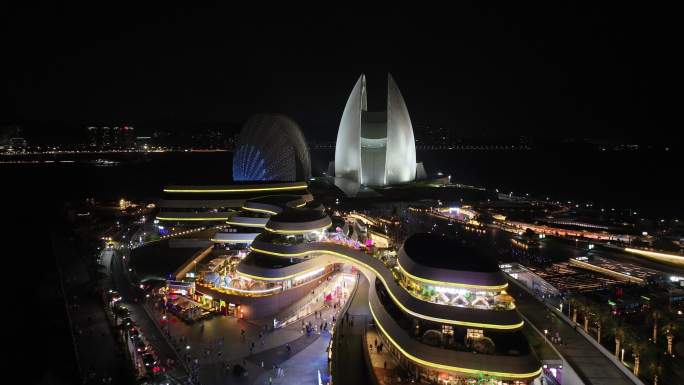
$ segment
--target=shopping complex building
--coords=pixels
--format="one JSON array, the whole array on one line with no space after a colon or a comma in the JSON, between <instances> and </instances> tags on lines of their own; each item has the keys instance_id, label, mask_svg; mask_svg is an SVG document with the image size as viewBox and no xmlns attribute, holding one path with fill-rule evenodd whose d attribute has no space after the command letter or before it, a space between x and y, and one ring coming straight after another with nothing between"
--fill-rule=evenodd
<instances>
[{"instance_id":1,"label":"shopping complex building","mask_svg":"<svg viewBox=\"0 0 684 385\"><path fill-rule=\"evenodd\" d=\"M174 273L173 282L193 282L190 294L198 301L207 301L222 312L249 319L262 319L276 316L325 282L328 276L351 265L369 281L368 304L372 318L385 345L401 364L417 376L433 382L454 383L459 379L492 378L503 384L528 384L541 375L541 363L530 348L521 330L524 324L515 306L515 301L506 291L508 284L497 264L476 250L458 241L427 233L413 234L391 258L378 258L378 253L372 253L365 235L358 234L359 228L373 226L359 221L359 214L327 215L325 207L314 200L306 200L297 195L281 194L247 199L241 209L226 221L226 227L214 234L200 269L196 269L197 260L189 260ZM254 234L253 240L234 237L246 228ZM287 319L274 319L274 328L291 321Z\"/></svg>"}]
</instances>

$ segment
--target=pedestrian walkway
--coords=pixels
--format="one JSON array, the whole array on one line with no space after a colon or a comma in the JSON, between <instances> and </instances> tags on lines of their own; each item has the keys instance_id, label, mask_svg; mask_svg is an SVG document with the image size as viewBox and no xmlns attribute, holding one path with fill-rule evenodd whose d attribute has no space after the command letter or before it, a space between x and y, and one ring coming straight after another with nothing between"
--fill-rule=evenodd
<instances>
[{"instance_id":1,"label":"pedestrian walkway","mask_svg":"<svg viewBox=\"0 0 684 385\"><path fill-rule=\"evenodd\" d=\"M308 339L313 340L296 353L293 353L288 357L282 357L279 353L284 350L281 348L275 350L276 356L265 358L277 362L279 358L285 358L282 362L277 364L281 369L282 376L277 376L278 370L274 371L272 365L270 366L264 361L265 372L261 373L254 383L260 385L264 384L269 385L269 377L272 384L277 385L285 384L290 385L305 385L318 384L318 376L320 375L321 383L326 385L329 381L328 362L326 350L330 340L330 333L324 332L320 336L314 337L302 337L302 339ZM297 348L295 344L291 344L294 352Z\"/></svg>"},{"instance_id":2,"label":"pedestrian walkway","mask_svg":"<svg viewBox=\"0 0 684 385\"><path fill-rule=\"evenodd\" d=\"M627 378L610 360L573 328L549 312L545 305L526 291L512 283L506 291L516 299L517 309L539 330L549 330L554 336L557 331L564 344L555 346L572 367L584 381L586 385L633 385L632 381Z\"/></svg>"},{"instance_id":3,"label":"pedestrian walkway","mask_svg":"<svg viewBox=\"0 0 684 385\"><path fill-rule=\"evenodd\" d=\"M344 315L344 321L340 323L340 327L335 332L336 338L336 342L334 358L336 361L335 365L334 382L338 384L371 385L368 369L365 365L363 335L365 332L365 324L368 320L370 316L368 306L368 293L369 285L368 280L361 276L359 280L358 285L347 311L348 317Z\"/></svg>"},{"instance_id":4,"label":"pedestrian walkway","mask_svg":"<svg viewBox=\"0 0 684 385\"><path fill-rule=\"evenodd\" d=\"M279 328L293 324L319 311L325 311L329 307L338 310L347 299L355 284L355 276L348 273L338 273L330 276L326 283L314 289L311 294L305 296L289 306L274 316ZM249 321L262 326L272 327L273 323L273 318L262 319ZM325 301L325 294L331 294L331 301Z\"/></svg>"},{"instance_id":5,"label":"pedestrian walkway","mask_svg":"<svg viewBox=\"0 0 684 385\"><path fill-rule=\"evenodd\" d=\"M383 345L381 352L378 347L382 342L375 327L369 327L366 332L366 341L373 372L380 385L407 385L412 383L407 380L402 382L397 371L401 371L398 360L389 351L388 346Z\"/></svg>"},{"instance_id":6,"label":"pedestrian walkway","mask_svg":"<svg viewBox=\"0 0 684 385\"><path fill-rule=\"evenodd\" d=\"M315 295L317 306L313 307L310 315L272 331L272 320L247 321L227 316L218 316L189 325L170 314L164 314L161 309L148 302L147 306L154 318L163 330L168 330L168 336L183 356L188 355L192 363L196 358L199 364L199 378L202 384L250 384L266 372L272 371L272 364L296 365L296 361L290 364L284 347L287 343L291 346L290 359L294 359L304 350L312 352L317 350L310 350L309 346L319 346L318 355L327 362L326 343L318 341L329 339L328 333L333 323L332 318L340 311L340 307L330 307L321 299L325 290L317 287ZM232 365L236 364L245 365L249 373L248 378L234 376L226 372L226 364ZM310 337L306 335L305 326L310 323L312 332ZM328 376L327 366L325 364L321 376ZM320 333L321 326L328 331ZM264 361L264 369L261 368L261 361ZM310 378L311 383L317 383Z\"/></svg>"}]
</instances>

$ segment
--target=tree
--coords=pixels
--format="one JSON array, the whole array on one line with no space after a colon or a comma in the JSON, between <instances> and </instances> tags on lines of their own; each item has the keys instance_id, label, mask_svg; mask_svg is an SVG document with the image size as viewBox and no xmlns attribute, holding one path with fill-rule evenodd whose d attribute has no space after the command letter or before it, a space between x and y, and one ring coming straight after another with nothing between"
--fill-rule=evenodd
<instances>
[{"instance_id":1,"label":"tree","mask_svg":"<svg viewBox=\"0 0 684 385\"><path fill-rule=\"evenodd\" d=\"M610 327L614 320L610 312L605 309L599 305L594 305L592 311L594 320L597 327L597 342L601 345L602 336L602 332L604 328Z\"/></svg>"},{"instance_id":2,"label":"tree","mask_svg":"<svg viewBox=\"0 0 684 385\"><path fill-rule=\"evenodd\" d=\"M615 354L616 358L620 359L619 352L620 354L621 343L623 342L625 335L625 330L623 326L619 323L613 324L612 331L615 341Z\"/></svg>"},{"instance_id":3,"label":"tree","mask_svg":"<svg viewBox=\"0 0 684 385\"><path fill-rule=\"evenodd\" d=\"M573 322L577 324L577 312L582 313L583 319L583 327L584 331L588 333L588 325L590 316L591 306L589 302L583 297L578 295L574 297L574 305Z\"/></svg>"},{"instance_id":4,"label":"tree","mask_svg":"<svg viewBox=\"0 0 684 385\"><path fill-rule=\"evenodd\" d=\"M673 355L672 350L674 342L674 336L675 332L679 330L679 326L674 319L668 319L663 326L663 330L665 333L667 341L667 349L666 351L668 355Z\"/></svg>"},{"instance_id":5,"label":"tree","mask_svg":"<svg viewBox=\"0 0 684 385\"><path fill-rule=\"evenodd\" d=\"M659 379L662 375L663 370L663 366L661 362L657 359L655 359L650 361L649 365L647 367L648 376L653 378L653 385L658 385L658 381Z\"/></svg>"},{"instance_id":6,"label":"tree","mask_svg":"<svg viewBox=\"0 0 684 385\"><path fill-rule=\"evenodd\" d=\"M632 351L632 353L634 360L633 372L635 376L639 376L641 363L642 353L647 349L647 345L643 339L639 335L635 330L630 332L629 346Z\"/></svg>"},{"instance_id":7,"label":"tree","mask_svg":"<svg viewBox=\"0 0 684 385\"><path fill-rule=\"evenodd\" d=\"M581 304L581 299L578 295L573 295L569 298L568 302L570 306L569 312L570 311L571 312L571 316L573 323L577 323L577 314L578 308Z\"/></svg>"},{"instance_id":8,"label":"tree","mask_svg":"<svg viewBox=\"0 0 684 385\"><path fill-rule=\"evenodd\" d=\"M658 321L658 320L662 318L663 315L661 311L657 309L654 309L651 313L651 317L653 321L652 339L654 344L658 343L657 342Z\"/></svg>"},{"instance_id":9,"label":"tree","mask_svg":"<svg viewBox=\"0 0 684 385\"><path fill-rule=\"evenodd\" d=\"M584 329L585 333L588 333L589 331L588 327L590 318L592 315L592 305L589 301L584 300L581 308L583 312L583 317Z\"/></svg>"}]
</instances>

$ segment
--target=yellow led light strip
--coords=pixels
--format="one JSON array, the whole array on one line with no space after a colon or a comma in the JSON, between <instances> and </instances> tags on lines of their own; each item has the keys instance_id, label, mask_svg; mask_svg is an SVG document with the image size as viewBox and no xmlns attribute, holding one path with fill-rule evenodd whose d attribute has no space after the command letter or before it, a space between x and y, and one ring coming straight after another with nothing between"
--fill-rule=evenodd
<instances>
[{"instance_id":1,"label":"yellow led light strip","mask_svg":"<svg viewBox=\"0 0 684 385\"><path fill-rule=\"evenodd\" d=\"M684 264L684 256L680 255L676 255L663 253L644 250L631 248L624 248L624 251L631 253L642 255L647 257L662 261L678 264Z\"/></svg>"},{"instance_id":2,"label":"yellow led light strip","mask_svg":"<svg viewBox=\"0 0 684 385\"><path fill-rule=\"evenodd\" d=\"M277 256L287 257L302 256L312 253L325 253L337 256L351 262L362 266L370 270L375 273L376 277L380 279L383 284L387 289L387 292L393 300L403 311L416 317L436 322L491 329L507 330L511 330L520 328L524 325L524 321L514 324L506 325L490 324L453 320L445 319L424 315L411 310L401 303L397 297L393 294L383 276L375 269L369 265L350 256L337 252L325 250L314 250L297 253L293 253L289 254L273 252L259 249L250 246L251 250L262 253ZM282 280L291 278L302 273L298 273L293 275L277 278L262 277L249 275L249 278L265 280Z\"/></svg>"},{"instance_id":3,"label":"yellow led light strip","mask_svg":"<svg viewBox=\"0 0 684 385\"><path fill-rule=\"evenodd\" d=\"M156 219L163 221L223 221L227 220L230 216L220 217L189 217L185 218L175 217L161 217L157 216Z\"/></svg>"},{"instance_id":4,"label":"yellow led light strip","mask_svg":"<svg viewBox=\"0 0 684 385\"><path fill-rule=\"evenodd\" d=\"M317 266L307 270L286 276L278 277L274 278L270 277L264 277L253 275L239 271L237 271L238 274L255 280L278 281L294 278L298 276L303 275L321 268Z\"/></svg>"},{"instance_id":5,"label":"yellow led light strip","mask_svg":"<svg viewBox=\"0 0 684 385\"><path fill-rule=\"evenodd\" d=\"M415 276L407 272L407 270L400 264L397 258L397 264L401 270L403 274L404 274L415 280L434 285L447 286L461 287L465 288L487 290L503 290L508 287L508 283L501 285L490 286L469 284L450 282L437 281Z\"/></svg>"},{"instance_id":6,"label":"yellow led light strip","mask_svg":"<svg viewBox=\"0 0 684 385\"><path fill-rule=\"evenodd\" d=\"M326 229L330 227L332 225L328 225L318 228L309 229L297 230L279 230L266 227L265 228L267 231L279 234L298 234L317 231L321 231Z\"/></svg>"},{"instance_id":7,"label":"yellow led light strip","mask_svg":"<svg viewBox=\"0 0 684 385\"><path fill-rule=\"evenodd\" d=\"M221 239L211 238L210 241L216 243L249 243L253 242L251 240L239 239L231 239L233 238L225 239Z\"/></svg>"},{"instance_id":8,"label":"yellow led light strip","mask_svg":"<svg viewBox=\"0 0 684 385\"><path fill-rule=\"evenodd\" d=\"M243 206L243 207L240 208L247 211L259 212L260 213L265 213L273 215L275 215L279 213L271 210L255 208L252 208Z\"/></svg>"},{"instance_id":9,"label":"yellow led light strip","mask_svg":"<svg viewBox=\"0 0 684 385\"><path fill-rule=\"evenodd\" d=\"M369 302L369 307L376 324L385 336L404 356L417 363L434 368L470 374L485 374L496 377L517 378L533 378L539 376L542 372L542 368L540 368L536 371L529 373L515 373L499 372L457 367L448 365L433 363L414 356L405 350L393 339L389 335L383 327L376 316L370 303Z\"/></svg>"},{"instance_id":10,"label":"yellow led light strip","mask_svg":"<svg viewBox=\"0 0 684 385\"><path fill-rule=\"evenodd\" d=\"M279 187L268 187L246 188L217 189L198 189L200 188L192 189L164 189L163 192L174 193L215 193L238 192L251 192L270 191L291 190L295 190L306 189L308 185L304 184L304 185L287 186Z\"/></svg>"},{"instance_id":11,"label":"yellow led light strip","mask_svg":"<svg viewBox=\"0 0 684 385\"><path fill-rule=\"evenodd\" d=\"M266 224L265 223L261 224L256 223L243 223L231 221L226 221L226 223L232 225L236 226L249 227L256 227L261 228L265 227Z\"/></svg>"},{"instance_id":12,"label":"yellow led light strip","mask_svg":"<svg viewBox=\"0 0 684 385\"><path fill-rule=\"evenodd\" d=\"M282 289L282 286L278 286L273 288L258 290L248 290L233 288L225 288L219 287L219 288L204 284L198 284L201 286L208 289L222 293L231 294L231 292L236 292L250 294L254 293L255 294L259 294L271 292L276 291Z\"/></svg>"}]
</instances>

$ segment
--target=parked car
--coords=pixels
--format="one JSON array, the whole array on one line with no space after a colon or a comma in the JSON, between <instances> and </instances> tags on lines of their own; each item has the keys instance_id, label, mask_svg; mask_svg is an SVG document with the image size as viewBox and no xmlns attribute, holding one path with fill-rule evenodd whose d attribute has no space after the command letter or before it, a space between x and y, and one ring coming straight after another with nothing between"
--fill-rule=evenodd
<instances>
[{"instance_id":1,"label":"parked car","mask_svg":"<svg viewBox=\"0 0 684 385\"><path fill-rule=\"evenodd\" d=\"M138 328L136 327L129 329L128 331L130 338L135 340L141 336L141 334Z\"/></svg>"},{"instance_id":2,"label":"parked car","mask_svg":"<svg viewBox=\"0 0 684 385\"><path fill-rule=\"evenodd\" d=\"M114 312L117 316L121 318L125 318L130 316L130 310L124 305L119 305L119 303L116 304L114 308Z\"/></svg>"},{"instance_id":3,"label":"parked car","mask_svg":"<svg viewBox=\"0 0 684 385\"><path fill-rule=\"evenodd\" d=\"M135 327L135 323L130 317L126 317L122 319L120 325L125 328L129 329Z\"/></svg>"},{"instance_id":4,"label":"parked car","mask_svg":"<svg viewBox=\"0 0 684 385\"><path fill-rule=\"evenodd\" d=\"M142 355L142 360L145 366L145 368L148 374L154 374L158 373L160 368L159 367L158 362L152 353L146 353Z\"/></svg>"},{"instance_id":5,"label":"parked car","mask_svg":"<svg viewBox=\"0 0 684 385\"><path fill-rule=\"evenodd\" d=\"M120 301L122 298L120 294L116 291L111 289L105 293L105 296L108 302L111 303Z\"/></svg>"},{"instance_id":6,"label":"parked car","mask_svg":"<svg viewBox=\"0 0 684 385\"><path fill-rule=\"evenodd\" d=\"M143 353L149 352L151 350L150 346L145 343L142 338L135 338L133 343L137 352L142 354Z\"/></svg>"}]
</instances>

